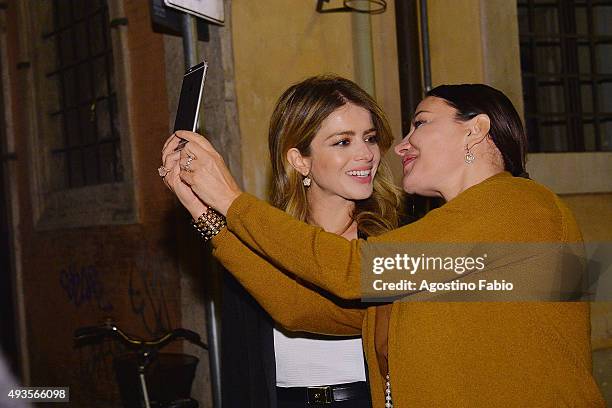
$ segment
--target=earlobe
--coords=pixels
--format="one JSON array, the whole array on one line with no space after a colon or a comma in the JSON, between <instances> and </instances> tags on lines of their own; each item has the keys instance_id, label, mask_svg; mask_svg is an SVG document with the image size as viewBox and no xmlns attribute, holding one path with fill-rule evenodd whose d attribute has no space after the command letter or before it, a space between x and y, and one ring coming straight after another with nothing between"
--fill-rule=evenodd
<instances>
[{"instance_id":1,"label":"earlobe","mask_svg":"<svg viewBox=\"0 0 612 408\"><path fill-rule=\"evenodd\" d=\"M297 148L292 148L287 151L286 156L287 160L292 167L297 171L304 176L308 175L310 171L310 162L309 158L302 155Z\"/></svg>"}]
</instances>

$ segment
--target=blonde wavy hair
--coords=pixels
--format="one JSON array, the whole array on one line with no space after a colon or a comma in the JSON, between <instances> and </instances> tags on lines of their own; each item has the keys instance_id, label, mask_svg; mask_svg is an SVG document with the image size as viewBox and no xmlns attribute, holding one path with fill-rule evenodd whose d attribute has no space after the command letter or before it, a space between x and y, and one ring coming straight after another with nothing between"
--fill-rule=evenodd
<instances>
[{"instance_id":1,"label":"blonde wavy hair","mask_svg":"<svg viewBox=\"0 0 612 408\"><path fill-rule=\"evenodd\" d=\"M355 83L339 76L326 75L312 77L294 85L287 89L278 100L270 121L269 136L269 147L272 164L272 184L270 201L273 205L298 219L306 222L309 214L306 192L302 182L302 176L287 160L288 149L297 148L303 156L310 156L310 144L324 121L332 112L350 102L369 111L377 134L378 144L382 155L393 145L393 136L385 114L375 101ZM373 193L369 198L356 201L352 219L356 221L359 231L369 236L377 235L398 227L401 214L401 190L393 183L390 170L382 158L373 181Z\"/></svg>"}]
</instances>

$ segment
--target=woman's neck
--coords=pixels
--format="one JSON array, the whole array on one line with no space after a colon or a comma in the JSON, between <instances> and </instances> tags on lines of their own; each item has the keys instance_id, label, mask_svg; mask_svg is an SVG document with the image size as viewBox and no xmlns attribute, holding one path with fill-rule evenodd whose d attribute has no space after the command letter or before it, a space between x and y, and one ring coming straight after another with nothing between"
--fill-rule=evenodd
<instances>
[{"instance_id":1,"label":"woman's neck","mask_svg":"<svg viewBox=\"0 0 612 408\"><path fill-rule=\"evenodd\" d=\"M486 142L475 152L476 156L476 160L472 163L462 166L462 171L455 172L455 176L448 179L446 185L439 190L443 198L448 202L464 191L473 186L478 184L491 177L504 171L504 160L502 154L491 139L487 137Z\"/></svg>"},{"instance_id":2,"label":"woman's neck","mask_svg":"<svg viewBox=\"0 0 612 408\"><path fill-rule=\"evenodd\" d=\"M442 197L448 202L464 191L473 186L480 183L489 178L504 171L503 167L492 165L483 164L478 168L470 169L461 174L457 175L455 179L451 179L446 187L441 192Z\"/></svg>"},{"instance_id":3,"label":"woman's neck","mask_svg":"<svg viewBox=\"0 0 612 408\"><path fill-rule=\"evenodd\" d=\"M319 226L325 230L350 239L357 237L357 228L356 224L352 219L352 214L356 205L352 200L347 200L339 196L319 194L309 191L307 195L309 210L309 218L307 221L312 224Z\"/></svg>"}]
</instances>

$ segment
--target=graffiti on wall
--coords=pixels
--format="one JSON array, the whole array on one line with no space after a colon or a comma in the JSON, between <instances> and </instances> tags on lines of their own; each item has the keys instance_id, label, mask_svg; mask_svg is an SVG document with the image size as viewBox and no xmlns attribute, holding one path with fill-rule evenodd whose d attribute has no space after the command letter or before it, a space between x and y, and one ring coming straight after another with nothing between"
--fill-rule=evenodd
<instances>
[{"instance_id":1,"label":"graffiti on wall","mask_svg":"<svg viewBox=\"0 0 612 408\"><path fill-rule=\"evenodd\" d=\"M167 302L164 290L165 282L163 275L160 271L151 270L147 268L138 268L137 272L134 268L130 273L128 291L132 312L138 316L148 333L154 335L158 335L165 332L171 327Z\"/></svg>"},{"instance_id":2,"label":"graffiti on wall","mask_svg":"<svg viewBox=\"0 0 612 408\"><path fill-rule=\"evenodd\" d=\"M101 278L101 275L96 267L91 265L79 267L71 263L68 267L60 271L59 278L59 282L65 293L70 303L77 307L86 304L94 303L102 312L109 312L113 310L113 306L108 299L104 284Z\"/></svg>"},{"instance_id":3,"label":"graffiti on wall","mask_svg":"<svg viewBox=\"0 0 612 408\"><path fill-rule=\"evenodd\" d=\"M163 273L157 268L152 268L148 265L140 265L131 269L129 276L128 287L124 289L130 301L131 310L139 319L148 333L154 335L166 332L171 326L165 290L167 283ZM92 304L106 314L114 311L113 305L109 299L110 290L105 284L103 275L95 265L79 266L71 264L59 272L59 284L65 293L67 300L77 308L87 304ZM118 290L113 290L116 294Z\"/></svg>"}]
</instances>

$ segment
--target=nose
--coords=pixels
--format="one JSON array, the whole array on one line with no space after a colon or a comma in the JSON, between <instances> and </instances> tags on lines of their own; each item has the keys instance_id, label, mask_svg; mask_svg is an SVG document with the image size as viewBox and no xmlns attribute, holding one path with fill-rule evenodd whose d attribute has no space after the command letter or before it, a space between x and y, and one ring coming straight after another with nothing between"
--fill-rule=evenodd
<instances>
[{"instance_id":1,"label":"nose","mask_svg":"<svg viewBox=\"0 0 612 408\"><path fill-rule=\"evenodd\" d=\"M373 151L374 145L369 144L364 141L362 141L356 158L357 160L366 161L372 161L374 156L374 152Z\"/></svg>"},{"instance_id":2,"label":"nose","mask_svg":"<svg viewBox=\"0 0 612 408\"><path fill-rule=\"evenodd\" d=\"M410 132L396 145L394 146L394 150L397 155L402 156L410 149L411 145L409 141L410 136Z\"/></svg>"}]
</instances>

